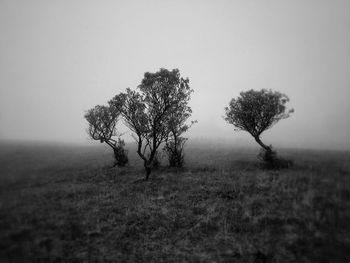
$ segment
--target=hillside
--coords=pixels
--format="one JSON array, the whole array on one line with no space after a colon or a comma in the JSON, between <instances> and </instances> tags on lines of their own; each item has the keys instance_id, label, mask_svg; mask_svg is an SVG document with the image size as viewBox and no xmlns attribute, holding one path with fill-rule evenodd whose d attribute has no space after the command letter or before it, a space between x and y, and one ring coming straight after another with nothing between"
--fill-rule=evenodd
<instances>
[{"instance_id":1,"label":"hillside","mask_svg":"<svg viewBox=\"0 0 350 263\"><path fill-rule=\"evenodd\" d=\"M145 182L140 180L144 176L141 163L131 147L129 151L130 167L109 169L112 160L108 148L65 145L3 144L0 151L1 175L0 200L0 262L234 262L350 262L350 152L298 150L281 150L282 155L294 160L295 166L290 170L268 171L260 169L256 159L257 149L252 149L191 145L186 150L187 166L181 170L174 170L162 167L151 175L151 181Z\"/></svg>"}]
</instances>

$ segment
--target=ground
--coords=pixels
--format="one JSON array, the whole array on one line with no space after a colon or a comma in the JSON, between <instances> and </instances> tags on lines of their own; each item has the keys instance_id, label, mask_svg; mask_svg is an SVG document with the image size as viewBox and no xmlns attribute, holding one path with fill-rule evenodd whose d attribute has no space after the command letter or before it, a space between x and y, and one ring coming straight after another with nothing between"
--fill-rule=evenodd
<instances>
[{"instance_id":1,"label":"ground","mask_svg":"<svg viewBox=\"0 0 350 263\"><path fill-rule=\"evenodd\" d=\"M280 150L281 155L294 161L293 168L269 172L260 168L256 159L258 148L251 149L189 145L186 151L186 168L179 170L162 167L153 173L149 182L142 181L144 172L132 146L129 150L130 167L111 169L112 155L108 148L41 144L2 143L0 153L1 172L0 201L0 262L7 262L315 262L350 262L350 153L342 151Z\"/></svg>"}]
</instances>

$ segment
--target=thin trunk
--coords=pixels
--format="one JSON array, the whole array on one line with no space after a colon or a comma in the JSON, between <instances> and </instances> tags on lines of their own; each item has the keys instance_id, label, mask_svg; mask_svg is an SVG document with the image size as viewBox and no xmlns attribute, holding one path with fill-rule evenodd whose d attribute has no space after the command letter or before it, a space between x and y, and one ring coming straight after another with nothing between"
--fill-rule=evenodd
<instances>
[{"instance_id":1,"label":"thin trunk","mask_svg":"<svg viewBox=\"0 0 350 263\"><path fill-rule=\"evenodd\" d=\"M149 159L144 161L144 165L146 172L146 180L148 180L152 170L153 166L154 159L156 155L156 151L155 149L157 148L153 148L150 154Z\"/></svg>"},{"instance_id":2,"label":"thin trunk","mask_svg":"<svg viewBox=\"0 0 350 263\"><path fill-rule=\"evenodd\" d=\"M116 150L117 152L116 148L113 148L114 155L114 159L115 159L113 167L117 166L118 165L117 154Z\"/></svg>"},{"instance_id":3,"label":"thin trunk","mask_svg":"<svg viewBox=\"0 0 350 263\"><path fill-rule=\"evenodd\" d=\"M174 138L174 146L175 154L177 154L177 136L174 132L173 134Z\"/></svg>"},{"instance_id":4,"label":"thin trunk","mask_svg":"<svg viewBox=\"0 0 350 263\"><path fill-rule=\"evenodd\" d=\"M107 145L108 145L113 149L114 163L112 167L113 169L116 165L117 166L118 161L115 154L116 148L113 144L107 141L105 141Z\"/></svg>"},{"instance_id":5,"label":"thin trunk","mask_svg":"<svg viewBox=\"0 0 350 263\"><path fill-rule=\"evenodd\" d=\"M141 159L145 161L143 162L146 162L146 158L142 152L141 153L142 144L142 140L140 135L138 135L138 143L137 141L138 145L137 152Z\"/></svg>"},{"instance_id":6,"label":"thin trunk","mask_svg":"<svg viewBox=\"0 0 350 263\"><path fill-rule=\"evenodd\" d=\"M271 147L268 146L263 143L258 136L256 137L255 138L256 142L263 148L267 151L271 151Z\"/></svg>"},{"instance_id":7,"label":"thin trunk","mask_svg":"<svg viewBox=\"0 0 350 263\"><path fill-rule=\"evenodd\" d=\"M149 179L149 177L151 173L151 168L146 168L146 181L150 180Z\"/></svg>"},{"instance_id":8,"label":"thin trunk","mask_svg":"<svg viewBox=\"0 0 350 263\"><path fill-rule=\"evenodd\" d=\"M142 148L142 140L140 135L138 135L138 145L137 152L138 154L144 162L144 166L146 173L145 178L146 182L148 180L152 170L152 165L156 150L152 150L148 159L146 157L142 152L141 150ZM155 144L153 140L153 142L153 147Z\"/></svg>"},{"instance_id":9,"label":"thin trunk","mask_svg":"<svg viewBox=\"0 0 350 263\"><path fill-rule=\"evenodd\" d=\"M151 173L152 168L151 167L152 164L148 164L150 163L146 161L144 162L144 166L146 173L145 181L146 180L147 182Z\"/></svg>"},{"instance_id":10,"label":"thin trunk","mask_svg":"<svg viewBox=\"0 0 350 263\"><path fill-rule=\"evenodd\" d=\"M175 163L175 167L179 167L180 165L179 156L178 149L177 145L178 147L178 137L176 133L175 132L173 133L174 139L174 147Z\"/></svg>"}]
</instances>

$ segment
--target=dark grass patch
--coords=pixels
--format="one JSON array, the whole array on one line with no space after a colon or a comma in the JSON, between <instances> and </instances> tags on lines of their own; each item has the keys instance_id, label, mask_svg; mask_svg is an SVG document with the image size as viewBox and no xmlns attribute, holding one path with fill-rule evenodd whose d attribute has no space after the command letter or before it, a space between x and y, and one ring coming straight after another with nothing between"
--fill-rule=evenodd
<instances>
[{"instance_id":1,"label":"dark grass patch","mask_svg":"<svg viewBox=\"0 0 350 263\"><path fill-rule=\"evenodd\" d=\"M144 174L141 166L109 169L106 165L91 166L81 161L70 167L53 167L40 170L35 178L13 181L0 189L0 261L9 262L177 262L344 262L350 261L350 197L349 168L342 154L338 159L332 154L330 162L327 155L316 155L304 160L307 153L292 156L296 164L293 168L279 171L266 171L258 168L253 160L230 159L221 153L220 158L212 161L216 166L188 162L185 168L178 170L161 167L151 175L151 180L143 181ZM198 160L207 158L198 156Z\"/></svg>"}]
</instances>

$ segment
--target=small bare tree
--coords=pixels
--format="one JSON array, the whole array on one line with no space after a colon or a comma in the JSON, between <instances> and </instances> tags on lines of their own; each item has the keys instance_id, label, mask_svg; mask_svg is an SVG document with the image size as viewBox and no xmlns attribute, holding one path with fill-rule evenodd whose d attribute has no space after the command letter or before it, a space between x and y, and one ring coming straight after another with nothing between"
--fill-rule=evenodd
<instances>
[{"instance_id":1,"label":"small bare tree","mask_svg":"<svg viewBox=\"0 0 350 263\"><path fill-rule=\"evenodd\" d=\"M175 69L171 71L161 68L159 72L153 73L146 72L142 81L138 87L138 91L127 89L126 93L121 93L116 96L110 101L110 105L123 105L121 108L121 113L127 126L134 132L134 137L137 143L137 153L144 162L144 166L146 173L145 179L148 180L153 167L153 164L157 155L157 151L160 145L169 139L169 123L172 117L172 113L176 112L180 100L184 98L178 94L178 90L189 90L188 81L180 77L179 69Z\"/></svg>"},{"instance_id":2,"label":"small bare tree","mask_svg":"<svg viewBox=\"0 0 350 263\"><path fill-rule=\"evenodd\" d=\"M117 133L116 126L120 113L119 109L117 107L103 106L98 105L93 108L87 111L84 117L88 121L89 125L88 130L87 130L90 137L95 140L99 140L102 144L104 142L108 145L113 149L114 157L114 163L113 167L118 166L124 166L128 163L128 159L126 151L124 147L125 145L124 141L119 137L121 136ZM117 140L113 139L113 136L118 136Z\"/></svg>"},{"instance_id":3,"label":"small bare tree","mask_svg":"<svg viewBox=\"0 0 350 263\"><path fill-rule=\"evenodd\" d=\"M270 90L263 89L259 91L250 90L245 92L241 92L239 97L230 101L229 107L225 107L225 112L226 114L225 119L228 123L232 124L239 130L243 130L249 132L260 146L264 149L263 159L267 162L274 162L276 159L276 153L272 151L272 146L268 146L263 143L260 138L261 134L282 119L288 118L294 110L292 109L287 110L286 104L289 102L289 98L284 94Z\"/></svg>"}]
</instances>

